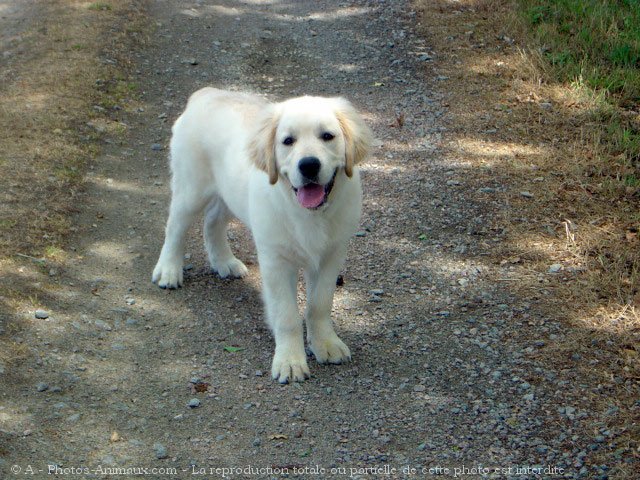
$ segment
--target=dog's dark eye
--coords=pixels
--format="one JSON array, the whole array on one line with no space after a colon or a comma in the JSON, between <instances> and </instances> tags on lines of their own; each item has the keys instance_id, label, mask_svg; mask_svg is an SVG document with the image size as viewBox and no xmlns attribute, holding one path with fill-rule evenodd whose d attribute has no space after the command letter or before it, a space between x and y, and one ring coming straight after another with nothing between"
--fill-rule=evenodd
<instances>
[{"instance_id":1,"label":"dog's dark eye","mask_svg":"<svg viewBox=\"0 0 640 480\"><path fill-rule=\"evenodd\" d=\"M324 141L330 141L334 139L335 137L332 133L328 132L324 132L323 134L322 132L321 139Z\"/></svg>"},{"instance_id":2,"label":"dog's dark eye","mask_svg":"<svg viewBox=\"0 0 640 480\"><path fill-rule=\"evenodd\" d=\"M290 136L284 139L282 143L287 146L292 146L295 141L296 140L292 137Z\"/></svg>"}]
</instances>

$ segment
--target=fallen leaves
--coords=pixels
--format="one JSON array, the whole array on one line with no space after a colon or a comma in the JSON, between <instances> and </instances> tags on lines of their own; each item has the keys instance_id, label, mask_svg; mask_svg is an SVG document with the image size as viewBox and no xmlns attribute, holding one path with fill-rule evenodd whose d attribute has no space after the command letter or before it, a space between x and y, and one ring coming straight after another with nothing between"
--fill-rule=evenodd
<instances>
[{"instance_id":1,"label":"fallen leaves","mask_svg":"<svg viewBox=\"0 0 640 480\"><path fill-rule=\"evenodd\" d=\"M192 394L201 393L205 393L209 390L210 384L206 382L199 382L195 383L191 383L191 392Z\"/></svg>"},{"instance_id":2,"label":"fallen leaves","mask_svg":"<svg viewBox=\"0 0 640 480\"><path fill-rule=\"evenodd\" d=\"M404 126L405 122L405 117L404 113L399 113L401 114L397 114L393 122L388 125L391 127L397 128L401 128Z\"/></svg>"}]
</instances>

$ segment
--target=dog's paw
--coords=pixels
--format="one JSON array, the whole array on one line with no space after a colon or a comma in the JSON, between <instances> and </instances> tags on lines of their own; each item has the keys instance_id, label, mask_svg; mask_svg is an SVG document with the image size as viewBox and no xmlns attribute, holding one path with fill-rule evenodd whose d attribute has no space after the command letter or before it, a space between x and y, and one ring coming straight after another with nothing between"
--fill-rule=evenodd
<instances>
[{"instance_id":1,"label":"dog's paw","mask_svg":"<svg viewBox=\"0 0 640 480\"><path fill-rule=\"evenodd\" d=\"M182 286L183 282L183 272L182 265L163 263L159 261L154 270L152 276L152 282L157 284L160 288L167 289L165 288L174 289Z\"/></svg>"},{"instance_id":2,"label":"dog's paw","mask_svg":"<svg viewBox=\"0 0 640 480\"><path fill-rule=\"evenodd\" d=\"M318 363L325 364L339 364L347 362L351 360L351 354L347 345L333 332L333 335L319 338L317 337L309 339L309 346Z\"/></svg>"},{"instance_id":3,"label":"dog's paw","mask_svg":"<svg viewBox=\"0 0 640 480\"><path fill-rule=\"evenodd\" d=\"M288 355L276 353L273 360L272 367L272 378L282 384L293 382L300 382L310 378L310 371L307 364L306 356L303 351L302 355Z\"/></svg>"},{"instance_id":4,"label":"dog's paw","mask_svg":"<svg viewBox=\"0 0 640 480\"><path fill-rule=\"evenodd\" d=\"M236 278L241 278L247 275L248 271L247 267L238 258L233 257L227 261L212 263L211 269L217 273L221 278L226 278L230 276Z\"/></svg>"}]
</instances>

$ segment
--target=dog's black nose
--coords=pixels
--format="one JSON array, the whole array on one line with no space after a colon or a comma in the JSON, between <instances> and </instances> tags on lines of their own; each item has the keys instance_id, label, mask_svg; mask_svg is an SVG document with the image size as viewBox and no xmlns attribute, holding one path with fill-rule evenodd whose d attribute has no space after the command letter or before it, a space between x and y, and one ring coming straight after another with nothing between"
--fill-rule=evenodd
<instances>
[{"instance_id":1,"label":"dog's black nose","mask_svg":"<svg viewBox=\"0 0 640 480\"><path fill-rule=\"evenodd\" d=\"M319 159L315 157L303 157L299 162L298 167L302 175L307 179L312 180L316 179L320 170L321 166Z\"/></svg>"}]
</instances>

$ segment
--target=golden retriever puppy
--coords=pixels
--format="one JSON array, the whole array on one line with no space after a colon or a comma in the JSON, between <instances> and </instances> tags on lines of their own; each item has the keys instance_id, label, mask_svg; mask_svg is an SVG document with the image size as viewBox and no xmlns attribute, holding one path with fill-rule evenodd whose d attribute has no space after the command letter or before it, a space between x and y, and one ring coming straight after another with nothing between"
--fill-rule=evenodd
<instances>
[{"instance_id":1,"label":"golden retriever puppy","mask_svg":"<svg viewBox=\"0 0 640 480\"><path fill-rule=\"evenodd\" d=\"M257 248L267 320L275 339L275 353L272 365L272 377L282 383L304 380L310 376L304 345L304 325L297 306L297 283L299 270L304 269L307 291L306 314L307 342L318 362L336 364L350 360L350 350L336 334L330 317L337 274L344 261L349 239L356 231L361 213L362 191L357 165L368 153L372 140L372 132L350 103L342 98L302 97L272 104L254 95L205 88L192 95L184 112L173 125L171 144L172 196L164 244L151 279L162 288L178 288L183 282L183 246L186 232L198 214L204 211L204 241L212 269L222 277L243 277L248 269L232 252L227 239L227 225L232 216L240 219L251 231Z\"/></svg>"}]
</instances>

